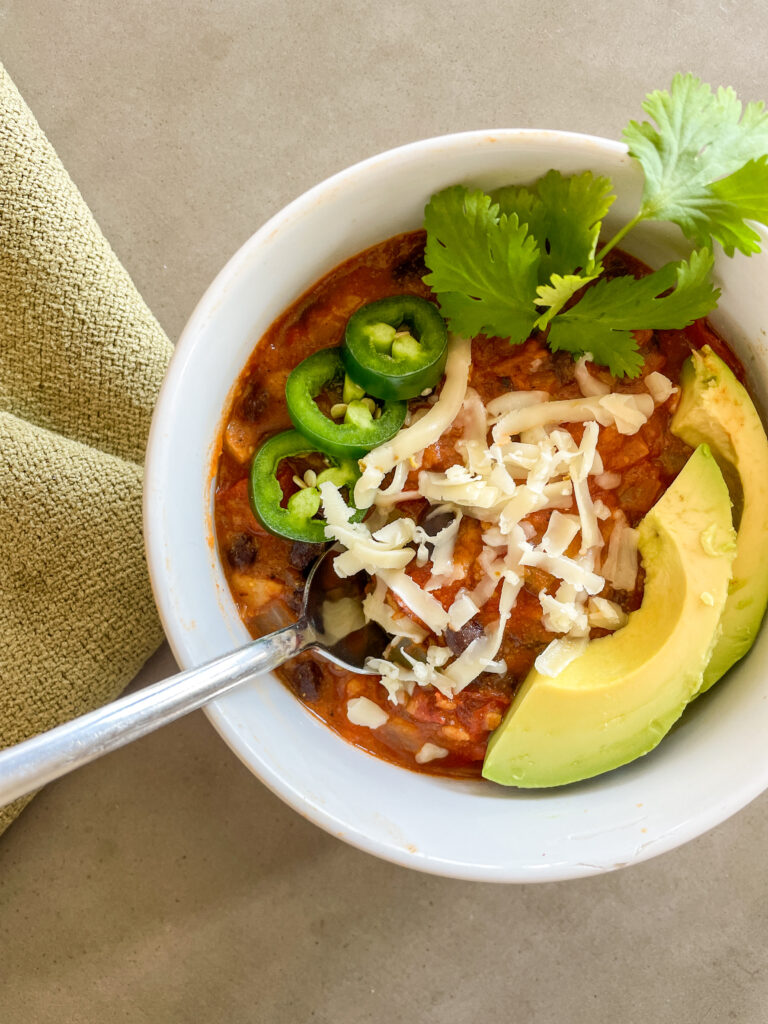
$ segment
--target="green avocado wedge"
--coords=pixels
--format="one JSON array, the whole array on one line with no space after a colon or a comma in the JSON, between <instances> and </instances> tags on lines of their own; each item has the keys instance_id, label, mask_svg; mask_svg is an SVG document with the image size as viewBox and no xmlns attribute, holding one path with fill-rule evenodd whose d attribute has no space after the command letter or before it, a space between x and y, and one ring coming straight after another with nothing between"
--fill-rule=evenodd
<instances>
[{"instance_id":1,"label":"green avocado wedge","mask_svg":"<svg viewBox=\"0 0 768 1024\"><path fill-rule=\"evenodd\" d=\"M709 347L705 346L686 361L681 376L681 399L671 424L671 430L689 445L708 444L722 471L731 492L737 529L737 549L728 597L721 621L721 634L704 674L701 693L710 688L751 647L768 604L768 440L757 412L747 392L727 366Z\"/></svg>"},{"instance_id":2,"label":"green avocado wedge","mask_svg":"<svg viewBox=\"0 0 768 1024\"><path fill-rule=\"evenodd\" d=\"M585 651L554 678L532 669L518 691L504 719L490 739L483 767L483 777L501 784L527 788L559 786L598 775L632 761L656 747L698 690L718 634L718 625L726 600L735 546L730 497L720 469L706 444L697 448L671 486L638 526L638 544L646 575L642 606L630 615L627 625L609 636L589 641Z\"/></svg>"}]
</instances>

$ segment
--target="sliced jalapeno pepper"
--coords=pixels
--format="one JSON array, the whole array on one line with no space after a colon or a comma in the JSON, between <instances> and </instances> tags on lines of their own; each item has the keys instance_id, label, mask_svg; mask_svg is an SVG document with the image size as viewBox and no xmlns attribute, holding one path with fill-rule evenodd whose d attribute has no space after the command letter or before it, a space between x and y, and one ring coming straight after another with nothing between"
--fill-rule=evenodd
<instances>
[{"instance_id":1,"label":"sliced jalapeno pepper","mask_svg":"<svg viewBox=\"0 0 768 1024\"><path fill-rule=\"evenodd\" d=\"M326 543L324 520L315 518L322 504L319 485L328 480L338 487L348 487L350 495L360 473L355 460L336 460L320 450L297 431L289 430L274 436L265 442L252 459L249 483L249 498L254 515L267 530L282 537L310 543ZM284 494L278 475L280 464L286 458L304 456L319 452L332 465L314 476L315 482L298 490L290 496L283 508ZM352 519L359 522L365 511L356 509Z\"/></svg>"},{"instance_id":2,"label":"sliced jalapeno pepper","mask_svg":"<svg viewBox=\"0 0 768 1024\"><path fill-rule=\"evenodd\" d=\"M377 419L378 407L372 398L364 397L365 392L345 375L340 348L320 350L304 360L291 372L286 383L286 398L290 417L295 427L320 450L341 459L358 459L393 436L403 424L407 409L404 402L386 401ZM330 417L323 413L315 400L327 385L343 380L343 401L332 407Z\"/></svg>"},{"instance_id":3,"label":"sliced jalapeno pepper","mask_svg":"<svg viewBox=\"0 0 768 1024\"><path fill-rule=\"evenodd\" d=\"M407 400L418 396L426 389L434 387L443 375L447 354L447 331L445 322L434 304L413 295L399 295L372 302L364 306L351 316L346 328L343 352L344 362L349 376L370 394L378 398Z\"/></svg>"}]
</instances>

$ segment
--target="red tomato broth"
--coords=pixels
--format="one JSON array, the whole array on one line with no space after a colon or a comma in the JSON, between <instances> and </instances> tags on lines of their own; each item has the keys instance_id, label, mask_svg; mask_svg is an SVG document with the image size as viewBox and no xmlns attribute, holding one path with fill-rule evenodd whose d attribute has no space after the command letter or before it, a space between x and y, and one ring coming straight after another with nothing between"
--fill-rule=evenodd
<instances>
[{"instance_id":1,"label":"red tomato broth","mask_svg":"<svg viewBox=\"0 0 768 1024\"><path fill-rule=\"evenodd\" d=\"M247 480L252 455L266 438L291 426L283 393L289 371L315 350L340 345L348 316L365 303L401 292L428 298L432 295L422 281L424 232L418 231L395 236L355 256L333 270L290 306L261 338L240 377L227 416L218 466L214 516L217 541L224 570L240 615L252 635L259 636L294 621L300 608L307 568L323 548L296 543L268 534L255 519L249 506ZM560 581L539 569L529 567L497 657L508 663L505 676L485 673L451 699L431 687L415 687L413 695L397 705L389 700L377 677L351 674L310 651L276 671L308 709L349 742L400 766L433 774L478 776L489 736L499 724L519 684L555 634L545 630L538 595L543 589L553 593ZM598 445L605 471L622 475L616 489L603 489L590 477L590 492L612 511L620 507L634 527L670 485L691 452L669 429L676 401L675 396L658 406L637 434L624 436L613 427L601 428ZM581 396L569 354L552 354L541 339L533 338L514 348L504 339L480 337L473 340L470 384L485 403L512 389L546 391L556 400ZM645 362L640 378L616 383L603 368L591 367L592 374L611 383L612 391L645 392L644 377L658 370L678 385L681 368L691 349L709 343L741 378L744 369L705 320L683 330L639 331L636 335ZM476 558L482 548L481 523L464 517L453 557L468 564L468 578L432 593L448 609L460 587L471 589L483 575ZM347 700L363 696L385 709L390 719L376 730L352 724L347 717ZM442 470L462 460L453 444L460 431L450 430L424 453L421 469ZM643 575L641 568L634 591L627 593L606 587L601 594L632 612L642 601ZM641 275L648 272L642 263L623 253L613 253L608 272ZM427 742L449 751L446 757L419 766L414 755ZM482 627L498 618L499 587L476 617ZM422 499L401 504L399 511L420 520L428 506ZM539 540L549 520L550 510L528 516ZM427 581L431 567L410 564L407 570L419 584ZM577 443L582 439L583 423L565 424ZM413 617L389 592L388 599L396 611ZM613 519L600 523L606 545ZM415 489L417 470L407 480L403 490ZM592 629L591 637L605 635L606 630Z\"/></svg>"}]
</instances>

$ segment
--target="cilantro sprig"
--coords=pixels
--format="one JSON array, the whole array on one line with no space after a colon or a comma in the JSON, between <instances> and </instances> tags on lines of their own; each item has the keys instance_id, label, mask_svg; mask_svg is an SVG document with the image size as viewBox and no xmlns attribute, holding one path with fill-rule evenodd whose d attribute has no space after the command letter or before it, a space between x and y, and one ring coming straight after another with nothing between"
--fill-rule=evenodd
<instances>
[{"instance_id":1,"label":"cilantro sprig","mask_svg":"<svg viewBox=\"0 0 768 1024\"><path fill-rule=\"evenodd\" d=\"M768 116L761 102L743 106L732 89L713 90L691 74L676 76L668 92L652 92L642 106L655 123L631 121L623 133L631 156L641 164L646 181L639 212L598 251L602 223L615 198L610 180L587 172L566 177L553 169L533 185L504 187L491 194L457 185L435 194L425 210L427 282L437 295L443 313L456 333L496 335L521 344L535 328L543 333L553 351L566 350L576 358L587 352L615 375L637 376L643 366L633 331L684 327L713 309L720 293L711 280L714 244L720 244L729 256L738 250L747 255L760 250L760 236L746 221L768 222ZM696 247L687 260L670 263L644 278L602 278L604 257L633 228L644 220L671 220Z\"/></svg>"},{"instance_id":2,"label":"cilantro sprig","mask_svg":"<svg viewBox=\"0 0 768 1024\"><path fill-rule=\"evenodd\" d=\"M643 361L632 333L641 321L644 329L682 328L715 307L719 293L710 280L714 261L711 248L704 248L693 252L689 260L668 264L640 280L628 276L598 281L577 304L554 319L549 332L548 342L553 351L566 350L578 357L584 353L587 339L593 361L609 367L614 375L634 377L640 373Z\"/></svg>"},{"instance_id":3,"label":"cilantro sprig","mask_svg":"<svg viewBox=\"0 0 768 1024\"><path fill-rule=\"evenodd\" d=\"M677 74L668 92L656 91L646 97L643 108L657 123L630 121L623 134L631 155L641 163L645 177L644 194L636 222L648 219L673 221L696 245L708 245L711 237L720 243L729 256L737 249L747 254L759 251L759 237L743 220L752 214L740 206L739 197L743 189L753 189L765 195L768 188L768 168L763 157L768 151L768 116L762 103L750 103L744 108L732 88L719 88L716 93L694 76Z\"/></svg>"}]
</instances>

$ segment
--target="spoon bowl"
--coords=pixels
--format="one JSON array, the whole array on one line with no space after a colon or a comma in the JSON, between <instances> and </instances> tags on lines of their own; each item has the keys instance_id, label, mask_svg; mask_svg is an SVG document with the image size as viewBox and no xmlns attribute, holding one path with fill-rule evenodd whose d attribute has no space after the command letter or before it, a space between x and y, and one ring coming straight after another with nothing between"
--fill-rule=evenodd
<instances>
[{"instance_id":1,"label":"spoon bowl","mask_svg":"<svg viewBox=\"0 0 768 1024\"><path fill-rule=\"evenodd\" d=\"M0 752L0 807L41 787L41 786L200 707L216 697L275 668L309 648L351 672L371 674L365 666L366 658L382 656L389 638L377 624L365 622L361 604L367 579L361 574L341 581L333 572L332 563L336 548L329 548L314 564L307 580L300 617L296 623L245 645L240 649L152 685Z\"/></svg>"},{"instance_id":2,"label":"spoon bowl","mask_svg":"<svg viewBox=\"0 0 768 1024\"><path fill-rule=\"evenodd\" d=\"M378 624L366 621L363 613L362 600L369 579L363 572L342 580L333 570L334 557L341 549L335 545L323 553L313 565L308 576L303 599L301 620L305 620L317 638L307 643L317 654L341 667L360 674L375 674L365 666L368 658L381 657L391 639Z\"/></svg>"}]
</instances>

